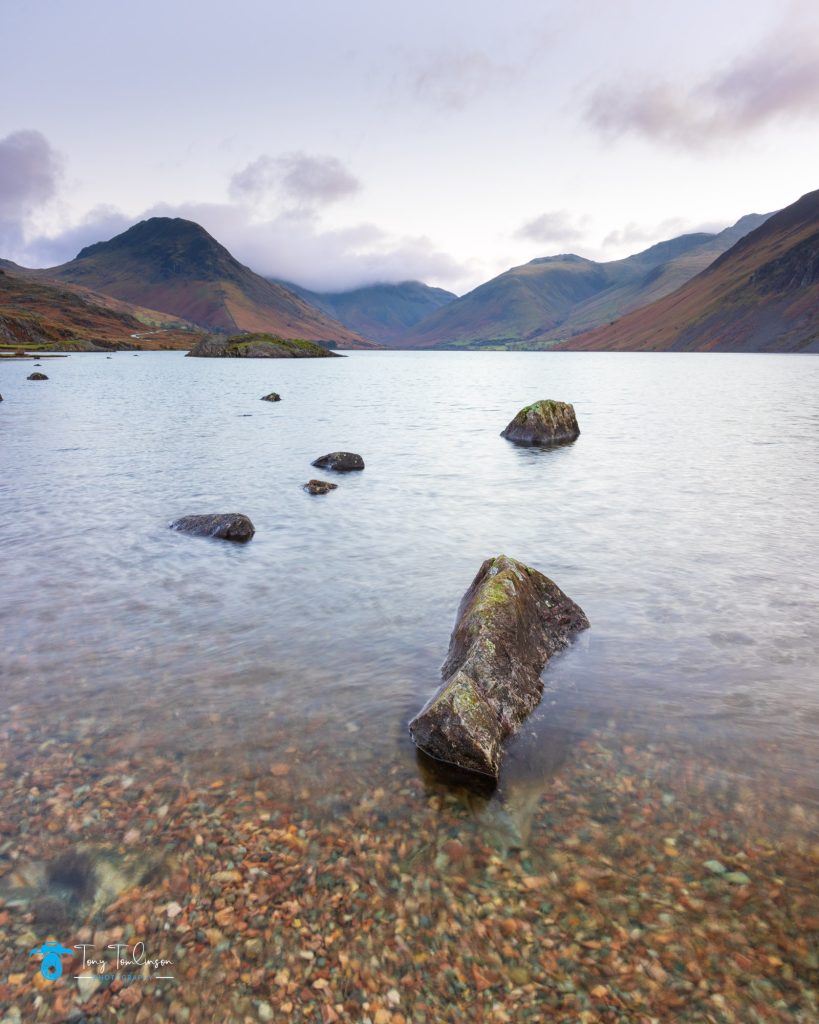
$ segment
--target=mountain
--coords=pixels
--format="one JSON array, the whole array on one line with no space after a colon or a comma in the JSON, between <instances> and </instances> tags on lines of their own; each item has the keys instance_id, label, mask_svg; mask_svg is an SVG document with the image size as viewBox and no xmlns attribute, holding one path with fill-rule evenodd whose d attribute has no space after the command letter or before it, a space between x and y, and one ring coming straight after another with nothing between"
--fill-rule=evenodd
<instances>
[{"instance_id":1,"label":"mountain","mask_svg":"<svg viewBox=\"0 0 819 1024\"><path fill-rule=\"evenodd\" d=\"M571 339L559 347L577 349L769 351L774 352L819 352L819 191L812 192L772 216L719 257L708 268L669 295L606 326Z\"/></svg>"},{"instance_id":2,"label":"mountain","mask_svg":"<svg viewBox=\"0 0 819 1024\"><path fill-rule=\"evenodd\" d=\"M109 298L63 287L16 272L21 269L9 261L0 261L0 347L31 349L89 350L146 347L189 347L193 336L182 323L165 317L165 322L149 321L150 311L127 312L111 308Z\"/></svg>"},{"instance_id":3,"label":"mountain","mask_svg":"<svg viewBox=\"0 0 819 1024\"><path fill-rule=\"evenodd\" d=\"M269 282L244 266L198 224L179 218L156 217L139 223L110 240L85 247L74 260L38 274L67 284L78 285L136 304L179 316L210 330L234 333L241 331L266 331L283 337L333 343L350 349L375 346L277 283Z\"/></svg>"},{"instance_id":4,"label":"mountain","mask_svg":"<svg viewBox=\"0 0 819 1024\"><path fill-rule=\"evenodd\" d=\"M443 289L429 286L417 281L409 281L396 284L382 283L340 292L328 293L314 292L285 281L279 281L282 285L356 332L387 345L396 344L409 330L431 313L456 299L456 295Z\"/></svg>"},{"instance_id":5,"label":"mountain","mask_svg":"<svg viewBox=\"0 0 819 1024\"><path fill-rule=\"evenodd\" d=\"M427 317L403 337L400 344L407 347L478 347L541 348L609 321L675 290L706 267L746 233L765 221L767 215L749 215L718 234L695 233L664 241L625 259L601 263L570 254L535 259L522 266L512 268Z\"/></svg>"}]
</instances>

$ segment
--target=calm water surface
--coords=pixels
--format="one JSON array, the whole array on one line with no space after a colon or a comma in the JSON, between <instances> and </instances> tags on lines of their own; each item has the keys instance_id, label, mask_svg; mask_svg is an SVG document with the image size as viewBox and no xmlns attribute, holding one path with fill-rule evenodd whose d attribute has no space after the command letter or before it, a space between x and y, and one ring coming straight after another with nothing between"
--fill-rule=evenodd
<instances>
[{"instance_id":1,"label":"calm water surface","mask_svg":"<svg viewBox=\"0 0 819 1024\"><path fill-rule=\"evenodd\" d=\"M5 700L38 704L45 716L68 707L78 724L132 729L136 745L171 742L184 753L217 746L228 753L266 745L259 718L286 718L297 744L301 726L318 716L328 727L318 754L342 762L349 751L406 745L404 723L435 686L459 599L484 557L504 552L542 569L586 610L593 629L545 674L563 709L673 723L680 736L710 735L741 749L760 736L785 742L806 774L818 775L812 741L819 725L819 537L819 362L810 358L722 355L362 353L320 362L190 360L175 352L48 360L49 382L27 382L28 363L1 365L3 462L0 612ZM576 444L548 452L516 447L497 435L520 406L545 395L574 402L583 434ZM258 531L251 545L236 547L176 535L166 525L182 513L234 510L250 514ZM316 456L337 448L361 452L368 467L323 499L302 492ZM284 396L275 406L258 401L272 387Z\"/></svg>"},{"instance_id":2,"label":"calm water surface","mask_svg":"<svg viewBox=\"0 0 819 1024\"><path fill-rule=\"evenodd\" d=\"M0 566L0 721L9 772L20 776L61 750L83 743L88 773L119 755L150 773L151 757L170 758L187 779L269 779L270 764L287 762L304 782L302 797L317 821L333 819L335 789L394 780L436 786L408 740L406 723L436 686L459 600L484 558L505 552L547 573L586 611L593 628L546 668L544 704L511 745L499 791L474 828L488 830L511 814L512 847L525 845L534 806L584 743L603 742L619 772L633 750L652 749L666 772L700 757L718 786L749 784L757 798L794 801L797 814L783 813L782 831L814 840L819 780L819 401L819 359L797 356L364 352L322 361L192 360L176 352L79 356L43 361L49 382L27 382L30 363L0 363L1 555ZM549 451L515 447L498 434L519 408L542 397L574 402L582 432L575 444ZM258 533L246 547L178 535L167 524L182 514L224 511L248 513ZM337 478L338 490L319 498L302 492L317 456L339 449L362 453L367 470ZM368 827L393 829L413 814L398 803ZM272 389L283 395L277 405L258 401Z\"/></svg>"}]
</instances>

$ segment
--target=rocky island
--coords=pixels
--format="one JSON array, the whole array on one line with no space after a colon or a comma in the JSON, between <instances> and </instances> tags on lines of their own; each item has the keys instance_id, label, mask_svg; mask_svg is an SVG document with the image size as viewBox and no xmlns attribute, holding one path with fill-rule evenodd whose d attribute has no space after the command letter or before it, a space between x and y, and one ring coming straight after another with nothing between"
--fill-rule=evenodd
<instances>
[{"instance_id":1,"label":"rocky island","mask_svg":"<svg viewBox=\"0 0 819 1024\"><path fill-rule=\"evenodd\" d=\"M318 343L299 339L287 339L264 333L250 333L229 336L217 335L208 335L203 338L188 352L188 356L195 357L264 358L314 358L335 357L339 355Z\"/></svg>"}]
</instances>

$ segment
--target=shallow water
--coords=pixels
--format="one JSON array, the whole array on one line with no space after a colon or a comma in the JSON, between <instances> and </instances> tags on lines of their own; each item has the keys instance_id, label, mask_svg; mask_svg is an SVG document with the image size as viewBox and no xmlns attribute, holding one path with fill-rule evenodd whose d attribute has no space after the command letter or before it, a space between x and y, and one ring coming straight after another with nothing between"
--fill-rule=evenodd
<instances>
[{"instance_id":1,"label":"shallow water","mask_svg":"<svg viewBox=\"0 0 819 1024\"><path fill-rule=\"evenodd\" d=\"M95 785L125 766L145 793L164 784L280 791L319 831L360 805L374 787L406 794L358 822L387 842L413 828L419 799L445 801L435 811L456 830L537 871L536 838L555 790L575 773L589 799L588 759L605 755L612 780L627 778L632 757L671 786L700 764L703 776L688 794L664 791L680 830L710 792L716 809L751 808L743 826L767 821L775 849L791 841L803 852L814 842L819 798L819 530L819 360L800 356L362 352L332 361L187 360L179 353L91 355L44 361L48 382L27 382L28 362L0 363L0 443L2 447L0 599L1 758L6 774L8 856L25 834L25 856L44 856L67 835L51 836L19 782L44 771L54 786L80 749L83 775ZM544 702L510 747L499 791L488 801L451 790L416 759L405 724L436 686L458 602L484 558L504 552L549 574L587 613L593 628L546 668ZM544 396L574 402L582 432L575 444L551 450L519 448L498 436L519 407ZM166 528L180 514L244 511L258 531L246 547L183 536ZM339 489L319 498L302 492L314 457L339 449L361 452L367 469L337 478ZM79 821L68 833L80 843L95 830ZM272 388L283 396L279 404L259 402ZM434 852L413 862L434 872Z\"/></svg>"}]
</instances>

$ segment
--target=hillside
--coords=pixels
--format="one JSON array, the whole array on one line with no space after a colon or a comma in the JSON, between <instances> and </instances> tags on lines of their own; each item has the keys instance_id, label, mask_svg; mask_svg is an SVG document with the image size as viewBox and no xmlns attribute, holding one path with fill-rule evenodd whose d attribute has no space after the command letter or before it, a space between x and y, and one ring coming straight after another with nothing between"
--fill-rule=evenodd
<instances>
[{"instance_id":1,"label":"hillside","mask_svg":"<svg viewBox=\"0 0 819 1024\"><path fill-rule=\"evenodd\" d=\"M401 347L476 347L541 348L609 321L669 293L700 272L741 237L765 220L765 215L749 215L719 234L699 233L684 235L658 244L625 259L601 263L570 254L536 259L523 266L512 268L427 317L401 339Z\"/></svg>"},{"instance_id":2,"label":"hillside","mask_svg":"<svg viewBox=\"0 0 819 1024\"><path fill-rule=\"evenodd\" d=\"M0 346L9 348L83 350L148 347L189 347L193 335L178 324L151 325L131 313L110 308L103 297L96 297L13 272L11 268L19 269L8 261L3 261L3 266L10 269L0 269Z\"/></svg>"},{"instance_id":3,"label":"hillside","mask_svg":"<svg viewBox=\"0 0 819 1024\"><path fill-rule=\"evenodd\" d=\"M443 289L429 286L417 281L409 281L396 284L382 283L336 293L317 293L282 280L280 283L355 332L386 345L398 344L407 331L435 311L456 299L456 295Z\"/></svg>"},{"instance_id":4,"label":"hillside","mask_svg":"<svg viewBox=\"0 0 819 1024\"><path fill-rule=\"evenodd\" d=\"M38 276L85 288L180 317L210 330L234 333L241 331L265 331L284 337L319 341L349 348L372 347L374 345L280 285L268 281L241 264L199 225L183 219L157 217L138 223L116 237L84 248L75 259L61 266L37 272Z\"/></svg>"},{"instance_id":5,"label":"hillside","mask_svg":"<svg viewBox=\"0 0 819 1024\"><path fill-rule=\"evenodd\" d=\"M809 352L819 352L819 191L814 191L774 215L718 258L711 266L671 294L608 325L576 337L560 347L576 349Z\"/></svg>"}]
</instances>

